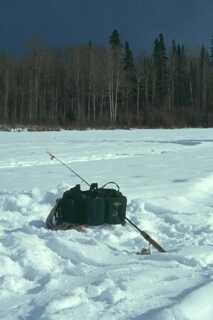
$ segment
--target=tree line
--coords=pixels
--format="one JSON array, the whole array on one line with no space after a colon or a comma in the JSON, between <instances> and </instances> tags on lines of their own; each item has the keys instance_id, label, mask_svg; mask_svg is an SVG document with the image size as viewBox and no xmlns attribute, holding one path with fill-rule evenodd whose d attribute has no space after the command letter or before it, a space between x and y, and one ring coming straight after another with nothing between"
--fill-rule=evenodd
<instances>
[{"instance_id":1,"label":"tree line","mask_svg":"<svg viewBox=\"0 0 213 320\"><path fill-rule=\"evenodd\" d=\"M96 46L91 41L87 44L58 50L43 48L37 44L33 45L29 53L19 58L0 53L0 124L7 126L41 126L48 127L57 126L67 128L106 127L120 127L124 128L135 127L207 127L213 125L213 41L210 50L202 46L199 50L193 51L186 50L183 44L173 41L167 49L163 34L161 34L155 39L151 53L134 56L128 42L122 42L118 31L114 30L109 38L109 42L103 47Z\"/></svg>"}]
</instances>

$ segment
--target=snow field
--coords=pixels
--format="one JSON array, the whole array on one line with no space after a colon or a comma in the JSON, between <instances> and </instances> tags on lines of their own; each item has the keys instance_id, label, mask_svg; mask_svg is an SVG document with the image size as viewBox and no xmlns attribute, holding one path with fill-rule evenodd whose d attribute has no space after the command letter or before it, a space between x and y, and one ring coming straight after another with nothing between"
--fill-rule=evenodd
<instances>
[{"instance_id":1,"label":"snow field","mask_svg":"<svg viewBox=\"0 0 213 320\"><path fill-rule=\"evenodd\" d=\"M0 319L11 320L38 320L91 319L176 320L195 320L199 319L212 320L213 312L211 301L213 294L213 203L212 142L209 138L213 130L152 130L67 132L49 133L0 133L1 156L0 173L2 177L0 186ZM97 181L101 184L112 178L121 185L121 190L128 198L127 216L145 230L167 250L167 254L161 254L152 249L152 256L135 255L146 245L141 237L129 226L110 226L87 228L83 233L75 230L53 232L45 229L45 220L56 199L70 186L79 181L45 155L45 151L53 142L57 155L66 161L91 182Z\"/></svg>"}]
</instances>

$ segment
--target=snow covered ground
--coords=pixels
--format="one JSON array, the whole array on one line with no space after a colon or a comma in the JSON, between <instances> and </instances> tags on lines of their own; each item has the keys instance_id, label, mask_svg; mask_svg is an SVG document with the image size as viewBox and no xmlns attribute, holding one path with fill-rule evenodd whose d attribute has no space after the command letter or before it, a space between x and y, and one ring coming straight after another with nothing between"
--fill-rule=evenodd
<instances>
[{"instance_id":1,"label":"snow covered ground","mask_svg":"<svg viewBox=\"0 0 213 320\"><path fill-rule=\"evenodd\" d=\"M213 320L213 314L213 154L213 129L187 129L185 130L136 130L39 132L0 132L0 319L9 320L66 320L70 319L105 320L117 319L146 320ZM80 181L63 167L48 157L46 151L50 151L70 165L88 181L101 184L113 180L119 184L123 193L128 197L128 217L145 230L168 251L164 255L153 250L150 256L135 255L147 244L130 226L112 226L87 228L84 233L75 230L53 232L45 229L44 222L55 201L68 188Z\"/></svg>"}]
</instances>

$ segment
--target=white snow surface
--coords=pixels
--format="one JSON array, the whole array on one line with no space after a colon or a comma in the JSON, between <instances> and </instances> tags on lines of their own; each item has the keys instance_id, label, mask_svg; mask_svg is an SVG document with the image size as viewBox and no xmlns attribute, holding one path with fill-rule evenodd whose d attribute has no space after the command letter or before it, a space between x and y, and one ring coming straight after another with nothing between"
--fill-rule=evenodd
<instances>
[{"instance_id":1,"label":"white snow surface","mask_svg":"<svg viewBox=\"0 0 213 320\"><path fill-rule=\"evenodd\" d=\"M105 320L129 319L136 320L213 320L213 314L213 154L213 129L180 129L176 130L131 130L36 132L0 132L0 320L66 320L70 319ZM45 228L45 220L56 199L62 196L64 191L78 183L79 179L55 161L51 161L46 151L52 152L90 182L97 182L101 185L108 181L116 181L128 199L127 216L141 228L145 230L166 249L168 253L160 253L153 249L151 255L145 256L135 254L147 245L143 238L129 226L103 226L87 228L83 233L75 230L63 231L50 231Z\"/></svg>"}]
</instances>

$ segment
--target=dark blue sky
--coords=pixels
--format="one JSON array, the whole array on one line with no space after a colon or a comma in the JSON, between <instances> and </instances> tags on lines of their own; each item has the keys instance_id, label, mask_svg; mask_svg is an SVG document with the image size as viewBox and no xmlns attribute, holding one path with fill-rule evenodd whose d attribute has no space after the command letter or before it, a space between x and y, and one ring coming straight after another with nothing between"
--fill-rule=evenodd
<instances>
[{"instance_id":1,"label":"dark blue sky","mask_svg":"<svg viewBox=\"0 0 213 320\"><path fill-rule=\"evenodd\" d=\"M131 46L137 51L151 47L154 39L160 32L164 32L167 42L175 39L180 41L183 40L187 45L195 47L203 43L207 45L213 32L213 0L104 0L0 0L0 47L7 51L14 52L20 52L33 35L35 35L49 45L58 47L72 44L87 43L90 39L97 44L102 44L108 41L109 36L113 29L117 28L120 32L122 39L129 41Z\"/></svg>"}]
</instances>

